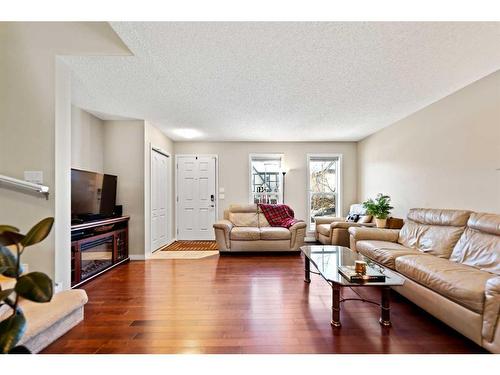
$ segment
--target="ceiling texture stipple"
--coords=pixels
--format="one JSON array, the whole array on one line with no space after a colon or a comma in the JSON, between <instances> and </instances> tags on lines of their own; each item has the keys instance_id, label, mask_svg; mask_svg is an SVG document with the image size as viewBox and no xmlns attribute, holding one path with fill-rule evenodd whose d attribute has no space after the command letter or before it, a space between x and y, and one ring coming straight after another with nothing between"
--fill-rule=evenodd
<instances>
[{"instance_id":1,"label":"ceiling texture stipple","mask_svg":"<svg viewBox=\"0 0 500 375\"><path fill-rule=\"evenodd\" d=\"M102 119L126 118L145 119L156 125L174 140L183 140L177 129L192 129L199 132L198 140L223 141L357 141L476 81L500 68L500 23L394 23L386 22L346 23L342 22L320 23L262 23L256 22L242 23L112 22L111 26L135 55L130 57L64 57L74 73L73 100L75 105L98 114Z\"/></svg>"}]
</instances>

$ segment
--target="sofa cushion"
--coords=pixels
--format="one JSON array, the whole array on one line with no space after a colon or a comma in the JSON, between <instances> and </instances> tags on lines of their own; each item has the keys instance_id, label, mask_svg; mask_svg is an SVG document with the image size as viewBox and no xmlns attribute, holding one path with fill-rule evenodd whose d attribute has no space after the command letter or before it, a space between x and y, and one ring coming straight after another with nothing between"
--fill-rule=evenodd
<instances>
[{"instance_id":1,"label":"sofa cushion","mask_svg":"<svg viewBox=\"0 0 500 375\"><path fill-rule=\"evenodd\" d=\"M243 241L259 240L260 238L260 231L258 227L233 227L231 231L230 236L231 240L245 240Z\"/></svg>"},{"instance_id":2,"label":"sofa cushion","mask_svg":"<svg viewBox=\"0 0 500 375\"><path fill-rule=\"evenodd\" d=\"M258 215L258 223L259 227L270 227L270 225L265 216L262 212L259 212Z\"/></svg>"},{"instance_id":3,"label":"sofa cushion","mask_svg":"<svg viewBox=\"0 0 500 375\"><path fill-rule=\"evenodd\" d=\"M395 259L400 256L407 255L415 255L422 254L417 249L408 248L397 243L385 241L364 240L356 242L356 248L358 252L371 259L379 263L392 269L395 269Z\"/></svg>"},{"instance_id":4,"label":"sofa cushion","mask_svg":"<svg viewBox=\"0 0 500 375\"><path fill-rule=\"evenodd\" d=\"M288 229L280 227L263 227L261 228L260 229L260 238L263 240L287 240L291 239L291 233Z\"/></svg>"},{"instance_id":5,"label":"sofa cushion","mask_svg":"<svg viewBox=\"0 0 500 375\"><path fill-rule=\"evenodd\" d=\"M448 298L461 305L481 314L483 310L486 281L494 276L490 273L478 270L472 267L457 263L444 259L429 255L407 255L396 258L395 262L396 270L405 276L426 287Z\"/></svg>"},{"instance_id":6,"label":"sofa cushion","mask_svg":"<svg viewBox=\"0 0 500 375\"><path fill-rule=\"evenodd\" d=\"M331 226L331 224L317 224L316 226L316 230L321 234L328 237L330 236Z\"/></svg>"},{"instance_id":7,"label":"sofa cushion","mask_svg":"<svg viewBox=\"0 0 500 375\"><path fill-rule=\"evenodd\" d=\"M469 219L467 227L453 250L450 260L467 265L475 267L481 270L493 273L500 275L500 215L477 213L473 213Z\"/></svg>"},{"instance_id":8,"label":"sofa cushion","mask_svg":"<svg viewBox=\"0 0 500 375\"><path fill-rule=\"evenodd\" d=\"M423 252L443 258L449 258L455 245L458 241L464 230L468 219L470 215L470 211L456 210L424 209L411 209L408 215L408 219L401 230L399 235L398 242L404 246L417 249Z\"/></svg>"},{"instance_id":9,"label":"sofa cushion","mask_svg":"<svg viewBox=\"0 0 500 375\"><path fill-rule=\"evenodd\" d=\"M258 216L256 212L251 213L247 212L229 212L229 221L231 221L235 227L257 227L259 226L258 221Z\"/></svg>"}]
</instances>

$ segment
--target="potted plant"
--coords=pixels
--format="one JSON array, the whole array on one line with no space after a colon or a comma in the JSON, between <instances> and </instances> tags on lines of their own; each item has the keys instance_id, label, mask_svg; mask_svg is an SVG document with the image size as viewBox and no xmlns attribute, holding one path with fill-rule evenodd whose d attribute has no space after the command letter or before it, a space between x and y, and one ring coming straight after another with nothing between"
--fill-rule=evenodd
<instances>
[{"instance_id":1,"label":"potted plant","mask_svg":"<svg viewBox=\"0 0 500 375\"><path fill-rule=\"evenodd\" d=\"M53 293L53 284L51 279L43 273L39 272L24 273L21 261L21 255L28 246L34 245L44 240L50 232L53 224L53 218L45 218L28 231L26 235L19 233L18 229L9 225L0 225L0 275L15 279L16 283L12 288L4 289L0 288L0 306L7 306L11 311L11 315L0 322L0 354L7 353L30 353L25 346L15 346L21 339L26 330L27 324L23 311L19 303L20 298L39 303L45 303L51 300Z\"/></svg>"},{"instance_id":2,"label":"potted plant","mask_svg":"<svg viewBox=\"0 0 500 375\"><path fill-rule=\"evenodd\" d=\"M390 196L379 193L375 199L375 200L371 199L371 198L364 202L363 201L363 206L366 210L367 214L374 216L376 225L379 228L385 228L387 224L387 219L390 213L393 208L390 204L391 199Z\"/></svg>"}]
</instances>

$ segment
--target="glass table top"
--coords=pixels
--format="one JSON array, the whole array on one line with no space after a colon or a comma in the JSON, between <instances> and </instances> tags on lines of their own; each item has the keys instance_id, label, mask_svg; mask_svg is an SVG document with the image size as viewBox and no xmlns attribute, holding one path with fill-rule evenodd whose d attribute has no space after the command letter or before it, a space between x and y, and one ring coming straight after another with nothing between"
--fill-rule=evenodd
<instances>
[{"instance_id":1,"label":"glass table top","mask_svg":"<svg viewBox=\"0 0 500 375\"><path fill-rule=\"evenodd\" d=\"M318 271L327 281L338 284L349 286L392 286L403 285L405 279L385 267L380 266L361 254L351 251L348 247L325 245L311 245L309 246L303 246L300 248L302 252L310 261ZM356 260L362 260L367 262L367 267L382 273L386 276L385 282L350 282L338 272L338 266L353 266Z\"/></svg>"}]
</instances>

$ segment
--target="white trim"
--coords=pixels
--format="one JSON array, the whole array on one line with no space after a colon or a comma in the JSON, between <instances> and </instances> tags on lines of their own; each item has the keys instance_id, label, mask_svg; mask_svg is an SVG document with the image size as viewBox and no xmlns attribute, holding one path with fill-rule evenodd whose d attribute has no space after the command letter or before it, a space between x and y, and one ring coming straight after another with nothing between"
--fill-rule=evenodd
<instances>
[{"instance_id":1,"label":"white trim","mask_svg":"<svg viewBox=\"0 0 500 375\"><path fill-rule=\"evenodd\" d=\"M178 223L179 223L178 216L178 159L184 157L191 157L195 156L202 157L211 157L215 158L215 190L214 199L215 211L216 215L215 219L217 222L219 215L218 193L219 189L219 159L218 154L175 154L175 166L174 164L175 172L174 174L175 178L174 202L175 208L175 233L173 237L177 238L179 232Z\"/></svg>"},{"instance_id":2,"label":"white trim","mask_svg":"<svg viewBox=\"0 0 500 375\"><path fill-rule=\"evenodd\" d=\"M143 261L147 259L146 255L142 254L137 255L135 254L131 254L133 255L129 255L130 260L133 261Z\"/></svg>"},{"instance_id":3,"label":"white trim","mask_svg":"<svg viewBox=\"0 0 500 375\"><path fill-rule=\"evenodd\" d=\"M306 200L307 198L307 224L306 235L308 236L312 234L314 237L314 231L311 231L309 220L310 220L311 215L310 192L311 194L310 177L310 162L311 158L319 157L332 158L338 158L337 184L338 190L337 195L337 199L336 216L343 216L343 154L337 153L308 153L306 157L307 183Z\"/></svg>"},{"instance_id":4,"label":"white trim","mask_svg":"<svg viewBox=\"0 0 500 375\"><path fill-rule=\"evenodd\" d=\"M152 193L153 189L152 182L152 163L153 151L160 153L168 158L167 171L167 177L171 180L172 176L172 162L171 164L172 158L170 153L161 149L161 148L154 146L149 142L150 149L149 152L149 215L149 250L148 254L151 254L162 247L153 250L152 231ZM167 244L172 237L171 230L172 225L171 220L171 206L172 208L171 199L171 191L172 181L167 182L167 211L168 215L167 220Z\"/></svg>"},{"instance_id":5,"label":"white trim","mask_svg":"<svg viewBox=\"0 0 500 375\"><path fill-rule=\"evenodd\" d=\"M252 183L252 158L257 157L264 159L280 159L280 172L286 169L284 168L285 160L285 153L249 153L248 162L248 200L249 204L254 204L253 198ZM279 178L280 183L279 200L281 204L283 201L283 177L281 173L280 173Z\"/></svg>"}]
</instances>

